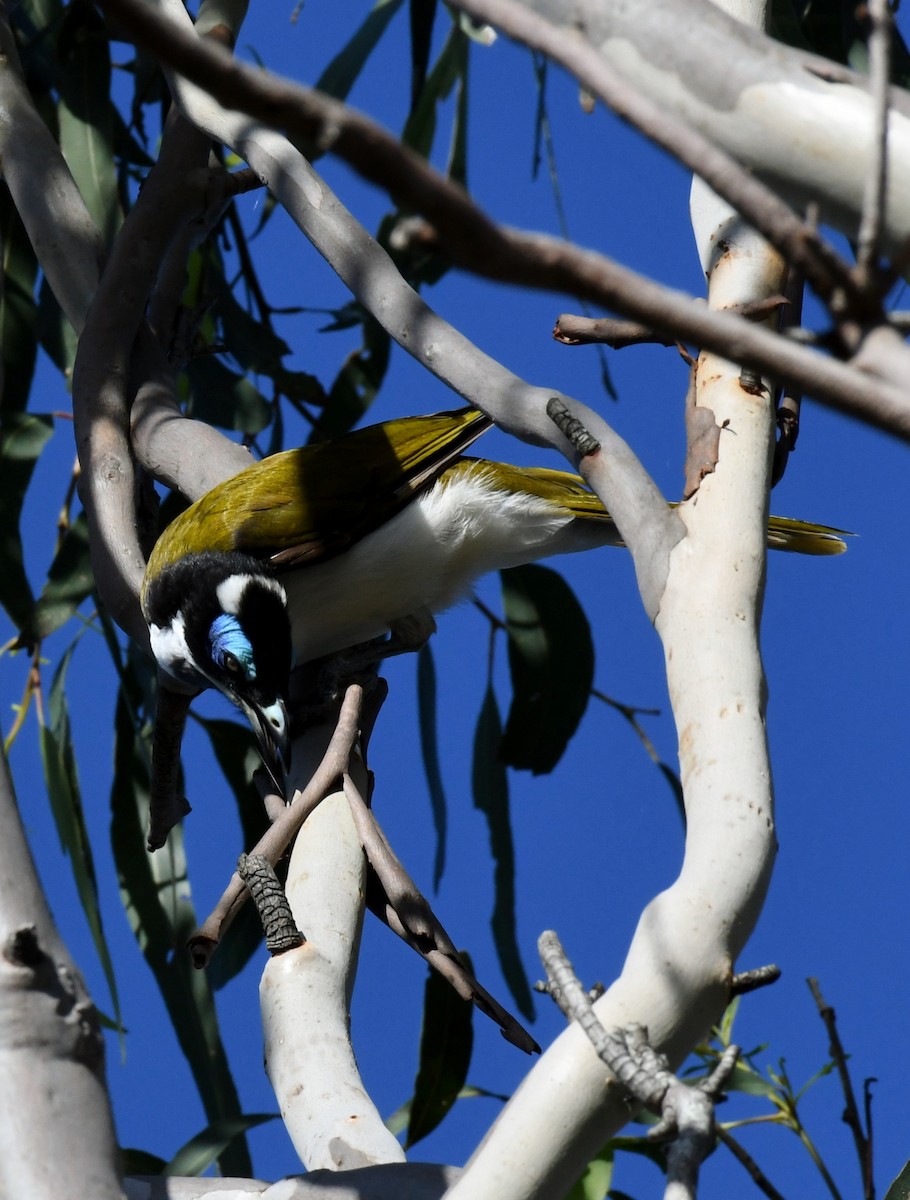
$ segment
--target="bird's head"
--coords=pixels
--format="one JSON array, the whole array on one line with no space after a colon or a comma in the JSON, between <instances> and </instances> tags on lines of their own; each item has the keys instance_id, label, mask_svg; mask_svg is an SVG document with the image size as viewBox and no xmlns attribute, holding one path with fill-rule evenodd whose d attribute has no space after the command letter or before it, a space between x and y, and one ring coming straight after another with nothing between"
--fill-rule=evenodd
<instances>
[{"instance_id":1,"label":"bird's head","mask_svg":"<svg viewBox=\"0 0 910 1200\"><path fill-rule=\"evenodd\" d=\"M151 645L159 666L184 685L197 688L215 687L244 712L256 735L264 761L278 783L288 765L290 741L286 701L292 657L291 633L285 591L257 559L238 553L207 552L188 555L164 567L146 584L144 607L149 624Z\"/></svg>"}]
</instances>

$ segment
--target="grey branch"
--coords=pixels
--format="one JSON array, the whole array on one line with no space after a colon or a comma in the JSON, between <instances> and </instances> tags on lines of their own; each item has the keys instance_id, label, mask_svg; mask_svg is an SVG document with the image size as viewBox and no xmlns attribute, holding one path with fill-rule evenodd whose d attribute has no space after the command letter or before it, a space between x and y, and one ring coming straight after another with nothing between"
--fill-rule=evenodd
<instances>
[{"instance_id":1,"label":"grey branch","mask_svg":"<svg viewBox=\"0 0 910 1200\"><path fill-rule=\"evenodd\" d=\"M429 904L392 849L372 811L366 804L350 776L346 772L343 778L343 789L372 873L367 890L367 903L372 911L447 980L462 998L470 1001L497 1024L507 1041L528 1053L540 1053L540 1047L515 1018L496 1001L477 980L468 968Z\"/></svg>"},{"instance_id":2,"label":"grey branch","mask_svg":"<svg viewBox=\"0 0 910 1200\"><path fill-rule=\"evenodd\" d=\"M891 58L891 16L887 0L868 0L868 12L872 27L869 39L869 85L874 105L874 122L872 134L873 163L866 175L861 216L857 238L857 275L861 285L874 289L877 285L877 274L887 190L887 156L890 64Z\"/></svg>"},{"instance_id":3,"label":"grey branch","mask_svg":"<svg viewBox=\"0 0 910 1200\"><path fill-rule=\"evenodd\" d=\"M910 440L910 411L901 382L906 375L905 352L892 347L893 357L879 370L880 346L866 356L868 372L829 359L725 313L710 312L689 298L652 282L599 255L551 238L497 227L458 189L369 119L314 92L237 63L218 47L202 45L190 30L135 0L107 0L107 6L164 60L232 105L284 126L301 144L313 141L350 162L363 175L430 219L444 235L447 250L459 266L501 281L568 292L615 309L654 328L659 334L692 342L737 361L747 361L776 378L784 377L824 402ZM267 144L262 132L211 105L205 128L240 153L263 178L276 171L278 138ZM422 337L418 346L402 345L464 396L482 392L482 380L469 381L437 344ZM297 222L301 201L282 194L278 186L298 186L274 176L266 181ZM388 314L396 303L380 292L374 302L363 301L389 331ZM325 250L310 229L304 230L343 278L356 291L335 250ZM524 440L547 441L544 414L538 411L536 420L528 422ZM415 337L420 327L410 321L408 333ZM315 197L328 193L320 180ZM286 149L277 155L288 165Z\"/></svg>"},{"instance_id":4,"label":"grey branch","mask_svg":"<svg viewBox=\"0 0 910 1200\"><path fill-rule=\"evenodd\" d=\"M568 1019L577 1021L609 1071L626 1089L634 1101L660 1114L660 1120L649 1133L650 1140L670 1140L667 1150L667 1196L694 1196L700 1164L711 1150L714 1142L714 1108L735 1065L739 1052L738 1046L728 1047L710 1076L692 1088L676 1078L669 1069L666 1058L651 1048L644 1027L634 1023L612 1031L605 1029L594 1012L592 1000L579 981L555 932L546 930L538 939L538 950L548 978L547 989Z\"/></svg>"}]
</instances>

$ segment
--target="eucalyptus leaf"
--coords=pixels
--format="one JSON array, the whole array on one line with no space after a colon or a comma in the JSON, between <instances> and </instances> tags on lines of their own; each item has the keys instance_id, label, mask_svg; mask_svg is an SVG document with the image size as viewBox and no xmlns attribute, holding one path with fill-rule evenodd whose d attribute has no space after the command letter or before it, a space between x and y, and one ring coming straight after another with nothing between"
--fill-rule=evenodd
<instances>
[{"instance_id":1,"label":"eucalyptus leaf","mask_svg":"<svg viewBox=\"0 0 910 1200\"><path fill-rule=\"evenodd\" d=\"M556 571L533 563L501 572L503 603L509 640L508 651L513 694L501 749L506 764L538 774L550 772L560 760L588 705L594 673L594 652L589 623L571 588Z\"/></svg>"},{"instance_id":2,"label":"eucalyptus leaf","mask_svg":"<svg viewBox=\"0 0 910 1200\"><path fill-rule=\"evenodd\" d=\"M230 369L215 357L209 355L192 360L187 369L191 393L190 412L194 418L230 430L254 436L267 427L272 417L272 406L251 382Z\"/></svg>"},{"instance_id":3,"label":"eucalyptus leaf","mask_svg":"<svg viewBox=\"0 0 910 1200\"><path fill-rule=\"evenodd\" d=\"M238 1096L222 1042L212 992L205 972L194 970L185 946L196 925L180 825L171 830L166 847L151 855L145 847L149 796L150 729L140 715L152 675L149 666L132 650L125 664L119 663L122 682L115 712L115 766L111 797L111 839L126 916L164 999L175 1034L191 1070L209 1122L243 1117ZM244 1136L238 1135L219 1155L219 1167L225 1175L250 1176L252 1167Z\"/></svg>"},{"instance_id":4,"label":"eucalyptus leaf","mask_svg":"<svg viewBox=\"0 0 910 1200\"><path fill-rule=\"evenodd\" d=\"M4 568L0 572L0 601L18 630L26 629L31 619L34 607L34 598L25 570L20 528L22 507L36 463L53 431L53 422L51 416L12 412L4 413L0 434L0 562Z\"/></svg>"},{"instance_id":5,"label":"eucalyptus leaf","mask_svg":"<svg viewBox=\"0 0 910 1200\"><path fill-rule=\"evenodd\" d=\"M165 1166L161 1173L166 1176L189 1177L198 1177L223 1155L232 1142L253 1128L279 1118L279 1113L258 1113L222 1118L212 1123L186 1143Z\"/></svg>"},{"instance_id":6,"label":"eucalyptus leaf","mask_svg":"<svg viewBox=\"0 0 910 1200\"><path fill-rule=\"evenodd\" d=\"M430 969L425 985L423 1019L420 1045L419 1066L410 1107L406 1147L410 1147L427 1135L441 1123L455 1102L464 1086L470 1064L473 1045L472 1003L458 995L447 981Z\"/></svg>"},{"instance_id":7,"label":"eucalyptus leaf","mask_svg":"<svg viewBox=\"0 0 910 1200\"><path fill-rule=\"evenodd\" d=\"M5 422L9 414L26 410L34 372L37 349L36 310L34 290L38 269L33 249L8 191L5 187L0 192L0 251L3 269L3 286L0 292L0 353L2 357L3 381L0 411Z\"/></svg>"},{"instance_id":8,"label":"eucalyptus leaf","mask_svg":"<svg viewBox=\"0 0 910 1200\"><path fill-rule=\"evenodd\" d=\"M509 793L506 769L499 754L502 737L501 720L492 684L488 683L475 730L472 769L472 788L475 807L484 813L487 819L495 868L494 875L495 897L492 924L495 944L502 971L517 1006L526 1019L534 1019L534 1008L531 990L517 944L514 888L515 872L514 849L509 811Z\"/></svg>"},{"instance_id":9,"label":"eucalyptus leaf","mask_svg":"<svg viewBox=\"0 0 910 1200\"><path fill-rule=\"evenodd\" d=\"M40 747L45 779L61 847L69 858L77 891L110 994L116 1027L122 1030L122 1016L113 962L104 932L91 844L85 819L65 689L67 673L81 633L65 652L54 674L47 702L47 724L40 727Z\"/></svg>"},{"instance_id":10,"label":"eucalyptus leaf","mask_svg":"<svg viewBox=\"0 0 910 1200\"><path fill-rule=\"evenodd\" d=\"M93 6L87 3L73 3L67 9L58 35L57 50L60 63L58 116L60 146L82 196L106 244L110 244L121 221L113 148L114 136L113 108L110 93L110 43L104 20Z\"/></svg>"},{"instance_id":11,"label":"eucalyptus leaf","mask_svg":"<svg viewBox=\"0 0 910 1200\"><path fill-rule=\"evenodd\" d=\"M31 625L31 633L36 640L43 640L63 625L90 594L95 584L90 559L88 525L84 514L80 513L64 534L53 560L45 583L35 607Z\"/></svg>"},{"instance_id":12,"label":"eucalyptus leaf","mask_svg":"<svg viewBox=\"0 0 910 1200\"><path fill-rule=\"evenodd\" d=\"M436 836L436 851L434 859L433 886L437 891L445 868L447 826L447 803L440 769L437 731L437 696L435 664L430 646L426 643L419 652L417 669L418 689L418 717L421 748Z\"/></svg>"}]
</instances>

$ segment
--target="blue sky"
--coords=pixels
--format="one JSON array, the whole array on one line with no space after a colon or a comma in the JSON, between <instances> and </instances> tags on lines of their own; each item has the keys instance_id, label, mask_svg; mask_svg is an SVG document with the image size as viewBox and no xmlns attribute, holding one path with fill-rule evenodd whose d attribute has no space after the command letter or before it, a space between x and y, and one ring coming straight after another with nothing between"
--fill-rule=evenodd
<instances>
[{"instance_id":1,"label":"blue sky","mask_svg":"<svg viewBox=\"0 0 910 1200\"><path fill-rule=\"evenodd\" d=\"M876 1158L881 1192L909 1155L901 1085L910 1048L905 1016L908 796L907 599L910 577L904 550L907 450L875 432L807 402L798 449L772 499L773 511L854 530L849 553L831 561L771 556L763 632L780 854L765 912L740 966L779 963L782 982L744 1001L737 1031L760 1065L785 1057L792 1079L802 1081L825 1063L827 1042L804 980L814 974L836 1010L856 1083L874 1074ZM620 716L593 702L565 758L552 777L510 776L516 842L518 930L525 967L537 979L535 941L542 928L557 928L583 980L614 978L643 903L676 876L683 836L669 790ZM112 1040L108 1068L121 1142L169 1157L206 1122L154 986L122 915L107 839L115 685L101 641L90 633L78 649L69 689L79 766L128 1033L124 1061ZM448 320L530 382L555 385L598 408L632 444L670 499L678 497L682 477L684 368L671 350L645 347L608 354L619 402L605 396L594 349L559 347L549 335L557 313L578 308L569 298L513 291L451 273L427 298ZM572 236L672 285L698 293L702 283L687 216L686 173L602 112L582 114L574 85L553 71L549 96L558 167ZM493 893L487 829L470 796L470 746L485 681L487 625L475 608L466 604L443 619L433 645L440 684L441 755L451 823L449 862L436 907L457 943L470 948L480 980L507 1004L489 929ZM529 56L502 41L471 56L469 183L491 216L525 228L556 230L553 197L545 172L531 179L535 86ZM597 656L596 687L623 701L662 710L644 723L664 759L676 760L659 643L641 608L626 554L607 549L558 562L592 619ZM392 1112L411 1092L419 1037L424 965L386 930L368 919L354 1013L355 1044L368 1086L383 1114ZM389 664L390 695L371 748L377 812L399 855L429 892L435 840L416 738L415 661ZM110 1004L48 809L30 720L10 756L23 813L56 916L101 1008ZM359 22L361 9L310 0L292 27L289 5L260 6L239 43L279 71L310 82ZM208 789L211 766L203 740L191 733L184 754L194 811L186 826L196 906L206 912L230 873L240 840L231 802ZM272 303L329 308L345 303L345 289L279 212L258 245ZM219 994L219 1012L246 1111L275 1110L261 1066L257 987L260 959ZM24 520L33 579L41 578L54 520L74 453L70 427L61 421L40 466ZM406 17L401 12L389 33L389 44L352 94L352 102L399 130L407 110ZM836 1082L829 1076L807 1097L806 1119L844 1191L856 1193L857 1175ZM458 400L396 348L374 419L449 408ZM791 1134L763 1129L744 1138L778 1187L789 1195L823 1195L820 1180ZM291 364L329 380L352 341L346 333L318 333L324 318L306 314L284 319L278 329L295 348ZM496 1112L495 1100L464 1101L415 1156L462 1162ZM528 1061L479 1018L470 1081L498 1093L514 1089ZM341 165L322 159L319 169L369 229L389 206ZM270 1179L299 1169L283 1131L275 1122L249 1135L258 1175ZM742 1170L719 1155L705 1168L701 1198L751 1194ZM0 662L0 695L7 729L28 670L22 656ZM550 462L540 453L493 433L478 448L486 455L521 462ZM35 411L66 410L70 402L63 382L45 366ZM635 1195L654 1195L653 1169L623 1163L615 1183ZM540 1000L534 1035L546 1045L563 1019ZM76 630L71 625L46 644L47 679ZM255 223L262 198L253 193L239 202L247 229ZM487 604L498 606L498 582L488 578L478 590ZM497 681L506 707L505 646L497 654ZM224 703L208 697L199 710L228 717ZM721 1117L761 1110L738 1100ZM306 435L289 426L288 445Z\"/></svg>"}]
</instances>

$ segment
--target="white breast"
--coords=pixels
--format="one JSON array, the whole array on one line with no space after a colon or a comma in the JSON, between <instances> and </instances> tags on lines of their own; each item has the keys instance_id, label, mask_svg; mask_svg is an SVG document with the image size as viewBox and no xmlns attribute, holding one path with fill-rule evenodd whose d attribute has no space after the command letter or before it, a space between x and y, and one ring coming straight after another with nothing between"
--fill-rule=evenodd
<instances>
[{"instance_id":1,"label":"white breast","mask_svg":"<svg viewBox=\"0 0 910 1200\"><path fill-rule=\"evenodd\" d=\"M488 572L579 547L558 535L573 519L568 511L529 494L503 492L479 469L436 484L380 529L371 534L336 559L281 576L288 597L296 659L300 663L387 633L390 623L424 607L437 614L466 596L477 578Z\"/></svg>"}]
</instances>

